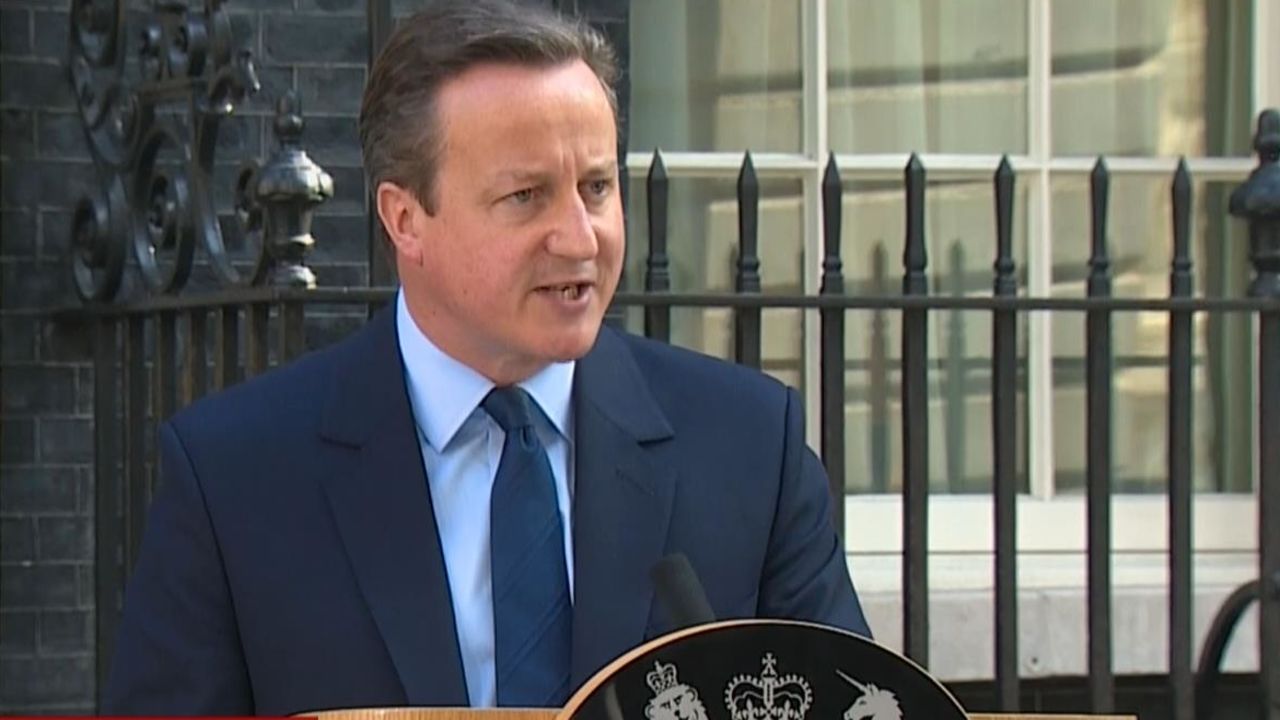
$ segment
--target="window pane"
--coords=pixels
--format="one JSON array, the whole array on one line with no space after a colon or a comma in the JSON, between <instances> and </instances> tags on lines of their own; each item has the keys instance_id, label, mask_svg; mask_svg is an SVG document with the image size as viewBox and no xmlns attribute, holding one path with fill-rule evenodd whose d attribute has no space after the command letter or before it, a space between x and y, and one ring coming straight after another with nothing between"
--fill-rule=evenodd
<instances>
[{"instance_id":1,"label":"window pane","mask_svg":"<svg viewBox=\"0 0 1280 720\"><path fill-rule=\"evenodd\" d=\"M1027 149L1027 12L1025 0L831 0L828 6L829 120L830 144L837 152L874 152L1021 153Z\"/></svg>"},{"instance_id":2,"label":"window pane","mask_svg":"<svg viewBox=\"0 0 1280 720\"><path fill-rule=\"evenodd\" d=\"M1051 13L1053 61L1052 65L1053 151L1059 155L1248 155L1247 131L1251 80L1251 36L1248 0L1054 0Z\"/></svg>"},{"instance_id":3,"label":"window pane","mask_svg":"<svg viewBox=\"0 0 1280 720\"><path fill-rule=\"evenodd\" d=\"M1253 347L1249 317L1238 313L1200 314L1193 321L1193 484L1200 491L1247 491L1251 484L1251 354ZM1119 492L1165 492L1167 488L1168 368L1168 314L1155 312L1113 314L1113 485ZM1108 235L1115 296L1167 297L1172 253L1170 179L1120 177L1112 179ZM1052 314L1054 439L1057 489L1069 492L1083 489L1086 470L1085 359L1085 314L1061 312ZM1243 296L1249 274L1243 224L1226 218L1226 199L1235 183L1197 182L1194 186L1192 254L1197 296ZM1089 197L1087 177L1057 177L1052 182L1054 230L1053 295L1084 297L1089 249Z\"/></svg>"},{"instance_id":4,"label":"window pane","mask_svg":"<svg viewBox=\"0 0 1280 720\"><path fill-rule=\"evenodd\" d=\"M739 243L736 179L672 178L669 182L668 254L670 259L671 289L675 292L733 292ZM799 179L761 179L758 236L761 288L765 294L799 294L803 289L803 241L802 188ZM762 369L787 384L803 390L803 326L801 310L769 309L762 311ZM671 342L726 359L733 359L733 312L725 308L677 308L671 315ZM629 189L627 281L630 288L643 289L649 243L646 187L642 178L632 178ZM628 313L628 327L643 332L643 312Z\"/></svg>"},{"instance_id":5,"label":"window pane","mask_svg":"<svg viewBox=\"0 0 1280 720\"><path fill-rule=\"evenodd\" d=\"M933 492L990 492L994 468L990 437L993 325L990 312L958 311L929 312L929 480ZM900 492L902 479L901 350L901 313L897 311L852 311L846 314L846 482L848 492ZM926 240L928 245L930 292L943 295L989 296L992 291L995 250L994 197L991 182L951 181L930 183L926 197ZM901 181L845 183L841 245L847 292L852 295L897 295L901 288L905 209ZM1020 440L1017 461L1020 487L1026 492L1026 378L1027 332L1025 314L1018 319L1017 423ZM1020 286L1025 286L1026 214L1025 192L1020 190L1015 201L1014 256L1019 268Z\"/></svg>"},{"instance_id":6,"label":"window pane","mask_svg":"<svg viewBox=\"0 0 1280 720\"><path fill-rule=\"evenodd\" d=\"M991 294L993 281L992 266L996 255L994 191L990 180L929 181L926 193L925 232L931 291L947 294ZM847 291L851 294L898 294L901 289L902 263L906 225L903 183L898 179L883 181L845 180L841 244ZM1014 229L1014 258L1018 265L1020 285L1025 285L1026 237L1026 181L1015 184ZM883 247L886 280L877 280L876 246ZM960 280L953 279L954 267L959 264ZM963 292L954 290L958 282Z\"/></svg>"},{"instance_id":7,"label":"window pane","mask_svg":"<svg viewBox=\"0 0 1280 720\"><path fill-rule=\"evenodd\" d=\"M802 140L801 106L800 3L793 0L648 0L630 3L631 89L627 144L632 151L670 150L799 152Z\"/></svg>"}]
</instances>

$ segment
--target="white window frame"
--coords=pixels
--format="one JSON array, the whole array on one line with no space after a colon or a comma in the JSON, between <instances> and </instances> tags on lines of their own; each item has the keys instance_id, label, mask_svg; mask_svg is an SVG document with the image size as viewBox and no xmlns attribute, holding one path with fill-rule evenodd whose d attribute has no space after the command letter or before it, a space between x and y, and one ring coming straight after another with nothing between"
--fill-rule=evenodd
<instances>
[{"instance_id":1,"label":"white window frame","mask_svg":"<svg viewBox=\"0 0 1280 720\"><path fill-rule=\"evenodd\" d=\"M1019 498L1019 553L1082 553L1084 527L1079 496L1055 496L1051 317L1048 313L1030 313L1028 320L1029 459L1030 493ZM1028 138L1026 155L1010 156L1021 186L1028 189L1028 295L1044 297L1051 293L1050 178L1091 172L1094 157L1053 157L1050 106L1051 43L1050 0L1028 0ZM823 241L821 183L830 147L827 106L827 3L823 0L804 0L801 4L802 104L803 139L801 153L754 153L753 160L759 176L800 179L803 193L804 250L807 260L803 281L805 293L816 293L820 287ZM1257 546L1256 480L1251 494L1197 494L1195 509L1195 550L1203 558L1254 553ZM991 545L990 497L935 494L930 499L930 547L932 557L987 555ZM851 566L877 567L878 559L901 554L901 500L898 495L846 495L846 535ZM1162 553L1166 552L1166 497L1155 495L1117 495L1112 507L1116 552ZM1280 102L1280 41L1280 8L1271 0L1252 0L1254 17L1252 114ZM743 158L737 152L663 152L663 159L670 177L734 178ZM817 447L820 429L819 355L815 350L820 324L816 309L804 312L805 351L803 361L810 445ZM921 158L931 177L989 180L1000 158L994 155L923 154ZM844 180L899 177L908 157L905 153L836 155ZM1189 169L1197 180L1241 181L1255 166L1253 158L1188 158ZM1175 169L1175 158L1107 158L1112 177L1168 179ZM643 182L653 156L632 151L627 158L628 173L635 182ZM1149 576L1117 574L1115 583L1146 582ZM1078 587L1082 582L1071 574L1062 581ZM883 580L887 589L897 580L887 576Z\"/></svg>"}]
</instances>

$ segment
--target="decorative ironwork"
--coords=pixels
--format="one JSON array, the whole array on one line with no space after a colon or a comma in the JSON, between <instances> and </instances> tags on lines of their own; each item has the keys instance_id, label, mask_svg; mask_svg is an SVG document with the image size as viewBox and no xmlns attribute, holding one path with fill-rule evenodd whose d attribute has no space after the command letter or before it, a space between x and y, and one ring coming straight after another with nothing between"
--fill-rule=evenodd
<instances>
[{"instance_id":1,"label":"decorative ironwork","mask_svg":"<svg viewBox=\"0 0 1280 720\"><path fill-rule=\"evenodd\" d=\"M99 175L98 190L78 203L74 217L71 261L76 290L85 301L110 302L120 293L131 255L142 290L153 295L179 294L191 275L197 248L202 246L218 282L231 286L275 284L314 287L314 276L302 261L314 243L309 231L313 206L332 196L332 179L300 149L301 117L296 98L281 101L275 128L282 147L263 169L250 160L237 181L234 229L241 244L257 255L256 267L246 274L233 263L213 199L211 184L220 126L260 85L250 51L234 47L231 23L223 0L154 0L135 42L137 65L127 73L126 0L72 0L68 68L85 134Z\"/></svg>"},{"instance_id":2,"label":"decorative ironwork","mask_svg":"<svg viewBox=\"0 0 1280 720\"><path fill-rule=\"evenodd\" d=\"M1259 165L1244 183L1231 194L1229 211L1232 215L1243 218L1249 223L1250 255L1255 271L1255 278L1250 288L1250 295L1257 297L1280 297L1280 113L1273 108L1260 113L1253 145L1259 157Z\"/></svg>"},{"instance_id":3,"label":"decorative ironwork","mask_svg":"<svg viewBox=\"0 0 1280 720\"><path fill-rule=\"evenodd\" d=\"M279 100L274 129L281 146L253 181L254 198L263 210L264 256L270 259L270 280L272 285L314 288L316 283L315 275L304 264L305 256L314 247L315 241L310 232L312 214L315 207L333 196L333 179L301 148L301 136L304 124L298 97L291 91Z\"/></svg>"}]
</instances>

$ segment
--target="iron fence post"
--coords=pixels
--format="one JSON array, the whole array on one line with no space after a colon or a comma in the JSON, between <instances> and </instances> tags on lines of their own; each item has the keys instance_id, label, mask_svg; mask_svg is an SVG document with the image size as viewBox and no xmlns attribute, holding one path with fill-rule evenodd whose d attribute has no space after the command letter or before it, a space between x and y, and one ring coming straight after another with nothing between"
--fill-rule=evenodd
<instances>
[{"instance_id":1,"label":"iron fence post","mask_svg":"<svg viewBox=\"0 0 1280 720\"><path fill-rule=\"evenodd\" d=\"M1111 438L1113 366L1111 310L1099 309L1086 312L1086 403L1087 425L1086 451L1087 559L1087 607L1089 690L1092 711L1101 715L1114 710L1114 691L1111 607L1111 537L1112 455ZM1107 228L1110 174L1104 159L1099 158L1091 175L1091 252L1089 260L1088 294L1089 298L1110 298L1112 293L1110 261L1107 251Z\"/></svg>"},{"instance_id":2,"label":"iron fence post","mask_svg":"<svg viewBox=\"0 0 1280 720\"><path fill-rule=\"evenodd\" d=\"M906 309L902 315L902 331L901 388L903 449L903 528L904 648L908 657L927 668L929 652L928 551L928 502L929 486L928 309ZM904 296L928 296L925 220L926 171L917 154L913 152L904 171L904 185L906 196L906 234L903 260L904 272L902 290Z\"/></svg>"},{"instance_id":3,"label":"iron fence post","mask_svg":"<svg viewBox=\"0 0 1280 720\"><path fill-rule=\"evenodd\" d=\"M1016 712L1020 707L1020 691L1018 654L1017 505L1017 317L1015 312L1006 310L993 312L992 403L992 427L995 571L995 669L998 704L1003 712ZM1011 298L1017 295L1016 265L1013 258L1013 214L1015 173L1006 155L1001 161L993 178L996 204L997 254L993 268L995 272L992 294L996 297Z\"/></svg>"},{"instance_id":4,"label":"iron fence post","mask_svg":"<svg viewBox=\"0 0 1280 720\"><path fill-rule=\"evenodd\" d=\"M1192 671L1193 601L1192 451L1193 441L1193 321L1192 312L1170 312L1168 397L1169 411L1168 429L1169 567L1169 674L1172 720L1193 720L1195 707L1194 682ZM1170 298L1189 298L1193 296L1193 275L1190 255L1192 184L1187 164L1184 159L1179 162L1171 188L1173 251L1170 276Z\"/></svg>"},{"instance_id":5,"label":"iron fence post","mask_svg":"<svg viewBox=\"0 0 1280 720\"><path fill-rule=\"evenodd\" d=\"M832 503L832 517L838 534L844 539L844 504L846 468L845 461L845 311L839 308L820 309L820 325L821 420L822 424L821 445L822 458L827 472ZM843 189L834 153L829 156L822 183L823 259L820 293L825 296L843 296L845 291L841 250L841 233Z\"/></svg>"},{"instance_id":6,"label":"iron fence post","mask_svg":"<svg viewBox=\"0 0 1280 720\"><path fill-rule=\"evenodd\" d=\"M649 245L644 282L646 292L660 294L670 291L670 261L667 253L668 209L669 182L661 152L655 149L651 166L646 180ZM669 305L651 305L644 309L644 331L646 336L666 342L670 342L670 329L671 309Z\"/></svg>"},{"instance_id":7,"label":"iron fence post","mask_svg":"<svg viewBox=\"0 0 1280 720\"><path fill-rule=\"evenodd\" d=\"M1258 470L1260 583L1259 598L1259 651L1262 718L1280 720L1280 311L1264 310L1259 312ZM1280 163L1280 112L1270 108L1259 116L1254 144L1260 164L1242 185L1233 192L1230 201L1230 214L1247 219L1250 244L1250 258L1255 274L1248 293L1255 298L1280 299Z\"/></svg>"},{"instance_id":8,"label":"iron fence post","mask_svg":"<svg viewBox=\"0 0 1280 720\"><path fill-rule=\"evenodd\" d=\"M758 254L759 210L760 187L751 153L746 152L737 185L739 233L738 252L735 268L735 292L742 294L757 294L761 293L760 260ZM758 307L734 309L734 358L737 363L759 369L762 361L762 310Z\"/></svg>"}]
</instances>

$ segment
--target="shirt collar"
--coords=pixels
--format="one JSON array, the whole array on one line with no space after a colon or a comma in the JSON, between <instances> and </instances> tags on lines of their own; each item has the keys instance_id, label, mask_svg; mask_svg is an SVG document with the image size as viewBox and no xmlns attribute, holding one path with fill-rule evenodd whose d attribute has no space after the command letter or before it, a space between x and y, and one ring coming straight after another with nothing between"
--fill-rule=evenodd
<instances>
[{"instance_id":1,"label":"shirt collar","mask_svg":"<svg viewBox=\"0 0 1280 720\"><path fill-rule=\"evenodd\" d=\"M421 432L430 446L438 452L443 452L476 408L495 385L489 379L440 350L419 328L409 313L403 290L397 293L396 323L401 357L405 370L412 411ZM519 384L534 400L555 429L567 440L572 441L572 387L576 363L572 361L551 364Z\"/></svg>"}]
</instances>

